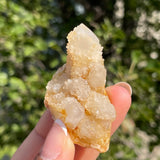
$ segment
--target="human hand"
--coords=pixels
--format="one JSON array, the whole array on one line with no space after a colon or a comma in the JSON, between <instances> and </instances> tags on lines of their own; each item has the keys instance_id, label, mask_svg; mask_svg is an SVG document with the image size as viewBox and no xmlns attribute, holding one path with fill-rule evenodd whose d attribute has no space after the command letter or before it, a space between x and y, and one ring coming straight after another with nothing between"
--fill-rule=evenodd
<instances>
[{"instance_id":1,"label":"human hand","mask_svg":"<svg viewBox=\"0 0 160 160\"><path fill-rule=\"evenodd\" d=\"M97 150L90 148L86 148L76 145L75 146L69 136L65 127L59 120L54 123L51 115L49 111L47 110L42 116L36 126L29 135L24 141L15 153L12 158L12 160L34 160L40 152L40 156L36 159L41 160L94 160L98 157L99 153ZM116 118L112 124L111 133L112 134L114 133L116 129L117 129L124 119L130 107L131 103L131 88L127 83L121 82L117 84L106 88L107 93L111 102L115 107L116 113Z\"/></svg>"}]
</instances>

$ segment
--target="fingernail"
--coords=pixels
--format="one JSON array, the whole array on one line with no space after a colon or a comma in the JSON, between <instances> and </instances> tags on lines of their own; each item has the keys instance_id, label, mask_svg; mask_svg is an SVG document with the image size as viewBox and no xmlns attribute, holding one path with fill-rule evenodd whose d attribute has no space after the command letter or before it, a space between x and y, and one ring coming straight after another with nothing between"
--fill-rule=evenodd
<instances>
[{"instance_id":1,"label":"fingernail","mask_svg":"<svg viewBox=\"0 0 160 160\"><path fill-rule=\"evenodd\" d=\"M67 129L63 122L59 119L57 119L53 122L56 123L61 127L67 137Z\"/></svg>"},{"instance_id":2,"label":"fingernail","mask_svg":"<svg viewBox=\"0 0 160 160\"><path fill-rule=\"evenodd\" d=\"M60 157L63 151L63 147L66 142L67 130L65 126L61 120L58 119L54 121L54 123L47 136L41 152L39 160L55 160Z\"/></svg>"},{"instance_id":3,"label":"fingernail","mask_svg":"<svg viewBox=\"0 0 160 160\"><path fill-rule=\"evenodd\" d=\"M128 83L124 82L121 82L114 84L120 86L124 88L128 91L131 96L132 94L132 89L130 85Z\"/></svg>"}]
</instances>

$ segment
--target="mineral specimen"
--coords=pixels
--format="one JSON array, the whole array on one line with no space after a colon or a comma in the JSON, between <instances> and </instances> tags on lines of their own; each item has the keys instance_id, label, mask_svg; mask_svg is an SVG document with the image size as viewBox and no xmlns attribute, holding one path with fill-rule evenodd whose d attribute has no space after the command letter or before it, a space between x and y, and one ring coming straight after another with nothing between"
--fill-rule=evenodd
<instances>
[{"instance_id":1,"label":"mineral specimen","mask_svg":"<svg viewBox=\"0 0 160 160\"><path fill-rule=\"evenodd\" d=\"M67 50L67 60L66 64L59 68L57 72L53 75L52 80L48 82L46 89L47 89L45 97L45 106L50 110L53 115L55 119L61 119L66 126L71 138L75 144L80 145L84 147L91 147L103 152L107 151L109 146L111 125L112 121L116 118L114 106L110 102L105 90L106 74L106 70L104 66L104 61L102 57L102 48L100 44L98 39L94 33L83 24L81 24L73 29L74 30L69 33L67 39L68 39Z\"/></svg>"}]
</instances>

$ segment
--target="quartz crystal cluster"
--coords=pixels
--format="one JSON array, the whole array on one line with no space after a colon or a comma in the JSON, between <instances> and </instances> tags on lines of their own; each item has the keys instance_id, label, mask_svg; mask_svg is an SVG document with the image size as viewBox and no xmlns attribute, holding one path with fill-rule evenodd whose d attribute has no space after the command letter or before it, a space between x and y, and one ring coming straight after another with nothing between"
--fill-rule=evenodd
<instances>
[{"instance_id":1,"label":"quartz crystal cluster","mask_svg":"<svg viewBox=\"0 0 160 160\"><path fill-rule=\"evenodd\" d=\"M55 119L61 119L66 126L71 138L75 144L85 147L91 147L103 152L107 151L109 146L111 125L112 121L116 118L114 106L110 102L105 90L106 74L106 70L104 66L104 61L102 57L102 48L100 44L98 39L94 33L83 24L81 24L73 29L67 36L68 41L67 48L67 62L60 68L57 71L53 76L51 81L48 82L46 89L47 89L45 97L45 105L51 112Z\"/></svg>"}]
</instances>

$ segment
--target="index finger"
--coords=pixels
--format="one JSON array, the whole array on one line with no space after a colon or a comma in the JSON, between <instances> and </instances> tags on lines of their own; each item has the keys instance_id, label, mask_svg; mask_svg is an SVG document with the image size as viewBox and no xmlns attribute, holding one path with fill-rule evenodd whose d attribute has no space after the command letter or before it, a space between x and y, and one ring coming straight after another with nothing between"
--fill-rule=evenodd
<instances>
[{"instance_id":1,"label":"index finger","mask_svg":"<svg viewBox=\"0 0 160 160\"><path fill-rule=\"evenodd\" d=\"M51 115L48 109L42 116L41 118L34 129L32 131L17 150L14 155L13 154L12 160L30 160L34 159L34 158L37 154L41 148L50 129L53 123L53 120Z\"/></svg>"}]
</instances>

